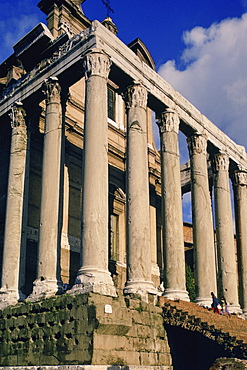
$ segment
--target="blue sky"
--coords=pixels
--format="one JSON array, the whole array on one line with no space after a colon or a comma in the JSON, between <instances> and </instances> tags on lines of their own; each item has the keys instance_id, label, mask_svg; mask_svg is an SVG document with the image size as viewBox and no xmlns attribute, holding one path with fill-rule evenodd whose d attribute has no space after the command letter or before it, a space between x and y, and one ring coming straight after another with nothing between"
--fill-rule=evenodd
<instances>
[{"instance_id":1,"label":"blue sky","mask_svg":"<svg viewBox=\"0 0 247 370\"><path fill-rule=\"evenodd\" d=\"M146 44L154 59L158 73L183 95L214 123L239 144L247 146L247 44L246 40L247 30L247 0L206 0L202 1L194 0L110 0L110 4L114 11L111 16L119 31L118 36L123 42L128 43L138 37ZM42 22L46 23L46 16L38 9L36 0L0 0L1 9L0 16L0 61L4 61L13 51L12 46L38 23ZM84 13L90 20L97 19L101 21L106 17L106 9L101 0L86 0L83 6ZM187 161L187 150L183 139L181 149L183 162Z\"/></svg>"},{"instance_id":2,"label":"blue sky","mask_svg":"<svg viewBox=\"0 0 247 370\"><path fill-rule=\"evenodd\" d=\"M116 0L111 0L110 3L115 12L110 15L120 31L118 35L125 43L128 43L137 37L140 37L150 51L158 67L169 59L179 58L184 46L181 35L185 30L189 30L197 26L209 27L212 23L217 22L228 17L240 17L245 10L244 3L239 0L206 0L202 1L194 0L128 0L124 1ZM87 0L83 5L84 13L91 19L103 19L105 15L105 7L101 4L101 0Z\"/></svg>"}]
</instances>

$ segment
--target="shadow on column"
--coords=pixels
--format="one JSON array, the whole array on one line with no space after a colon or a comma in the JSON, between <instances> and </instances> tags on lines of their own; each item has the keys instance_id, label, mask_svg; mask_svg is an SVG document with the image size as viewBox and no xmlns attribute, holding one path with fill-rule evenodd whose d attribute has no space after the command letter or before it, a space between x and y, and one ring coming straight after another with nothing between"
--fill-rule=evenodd
<instances>
[{"instance_id":1,"label":"shadow on column","mask_svg":"<svg viewBox=\"0 0 247 370\"><path fill-rule=\"evenodd\" d=\"M3 116L1 120L0 131L0 146L1 150L0 161L0 171L1 175L0 188L0 280L1 282L2 270L3 245L4 239L4 230L5 226L6 208L7 194L8 182L9 162L9 158L11 138L11 129L8 115L7 114L5 122Z\"/></svg>"}]
</instances>

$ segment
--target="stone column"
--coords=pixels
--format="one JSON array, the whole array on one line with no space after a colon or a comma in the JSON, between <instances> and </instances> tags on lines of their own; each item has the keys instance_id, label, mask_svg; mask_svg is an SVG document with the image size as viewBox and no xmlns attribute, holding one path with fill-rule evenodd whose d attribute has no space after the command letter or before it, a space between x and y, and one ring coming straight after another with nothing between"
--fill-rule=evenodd
<instances>
[{"instance_id":1,"label":"stone column","mask_svg":"<svg viewBox=\"0 0 247 370\"><path fill-rule=\"evenodd\" d=\"M247 172L243 171L237 171L234 175L234 185L235 207L236 231L238 254L239 275L240 289L240 297L242 309L245 316L247 319L247 226L246 228L247 222Z\"/></svg>"},{"instance_id":2,"label":"stone column","mask_svg":"<svg viewBox=\"0 0 247 370\"><path fill-rule=\"evenodd\" d=\"M83 64L85 69L86 85L85 117L84 124L83 174L82 217L82 266L79 270L75 284L69 293L75 293L94 292L107 295L116 296L116 291L112 279L108 270L108 134L107 111L107 80L111 64L109 57L98 49L93 49L84 59Z\"/></svg>"},{"instance_id":3,"label":"stone column","mask_svg":"<svg viewBox=\"0 0 247 370\"><path fill-rule=\"evenodd\" d=\"M60 196L62 165L61 167L62 144L62 137L63 133L62 122L61 94L61 90L57 77L50 77L44 84L44 91L46 95L46 106L45 125L43 155L42 178L41 205L39 236L37 279L34 282L33 291L29 298L32 299L38 299L41 297L49 296L62 292L62 284L60 280L60 244L61 238L59 224L61 200Z\"/></svg>"},{"instance_id":4,"label":"stone column","mask_svg":"<svg viewBox=\"0 0 247 370\"><path fill-rule=\"evenodd\" d=\"M128 89L128 98L129 102L128 113L127 144L127 282L124 291L125 294L139 294L144 300L148 300L148 293L157 294L151 279L151 262L150 239L149 194L148 160L147 145L147 133L146 129L147 123L146 111L147 103L147 91L145 87L139 83L136 83Z\"/></svg>"},{"instance_id":5,"label":"stone column","mask_svg":"<svg viewBox=\"0 0 247 370\"><path fill-rule=\"evenodd\" d=\"M0 294L0 307L2 308L8 305L15 304L20 298L24 298L19 289L20 255L21 251L22 231L24 200L25 178L27 155L27 129L25 119L26 114L21 102L17 102L13 106L10 114L12 130L9 173L8 184L7 202L5 228L2 275L2 280Z\"/></svg>"},{"instance_id":6,"label":"stone column","mask_svg":"<svg viewBox=\"0 0 247 370\"><path fill-rule=\"evenodd\" d=\"M215 155L215 168L214 183L215 205L216 231L220 281L221 289L221 293L225 298L229 305L229 311L232 313L241 313L241 310L238 301L237 267L234 240L231 202L229 180L229 156L226 154L220 153Z\"/></svg>"},{"instance_id":7,"label":"stone column","mask_svg":"<svg viewBox=\"0 0 247 370\"><path fill-rule=\"evenodd\" d=\"M214 232L212 216L211 198L210 197L208 177L207 158L207 140L205 136L201 134L195 134L187 139L190 154L191 174L192 211L193 233L194 254L195 262L195 274L196 292L197 296L196 301L199 305L210 307L212 301L210 293L213 292L217 295L216 272L216 267L214 241Z\"/></svg>"},{"instance_id":8,"label":"stone column","mask_svg":"<svg viewBox=\"0 0 247 370\"><path fill-rule=\"evenodd\" d=\"M163 228L164 267L164 272L165 290L163 295L169 299L179 299L188 301L189 299L186 289L185 264L183 228L182 209L181 181L180 174L180 165L178 141L179 119L178 115L172 110L168 109L167 111L163 112L161 116L160 127L161 151L161 169L162 191L162 206Z\"/></svg>"}]
</instances>

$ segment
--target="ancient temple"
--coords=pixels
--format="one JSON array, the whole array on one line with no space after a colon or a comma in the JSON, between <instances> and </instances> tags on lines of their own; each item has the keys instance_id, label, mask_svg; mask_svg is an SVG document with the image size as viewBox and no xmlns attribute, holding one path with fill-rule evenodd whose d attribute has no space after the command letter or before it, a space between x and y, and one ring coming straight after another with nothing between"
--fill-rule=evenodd
<instances>
[{"instance_id":1,"label":"ancient temple","mask_svg":"<svg viewBox=\"0 0 247 370\"><path fill-rule=\"evenodd\" d=\"M37 6L47 15L47 25L40 23L13 46L14 53L0 65L0 168L1 176L0 189L1 307L15 304L20 300L35 301L66 292L72 295L90 292L112 297L139 295L144 302L161 294L168 299L190 301L186 285L185 265L187 261L185 243L193 245L193 259L189 262L194 272L197 304L204 306L211 306L211 292L218 292L226 297L231 312L247 315L247 162L245 149L235 143L156 73L152 57L141 40L137 39L126 46L117 36L117 28L109 17L102 22L89 20L82 11L82 1L62 0L41 0ZM182 195L188 191L192 193L193 238L184 237L192 229L183 225ZM187 137L190 162L181 167L178 142L179 130ZM160 152L155 145L152 130L154 116L159 128L161 147ZM236 236L234 232L232 212L235 208ZM233 186L234 205L230 195L230 182ZM214 193L214 207L212 211L212 197Z\"/></svg>"}]
</instances>

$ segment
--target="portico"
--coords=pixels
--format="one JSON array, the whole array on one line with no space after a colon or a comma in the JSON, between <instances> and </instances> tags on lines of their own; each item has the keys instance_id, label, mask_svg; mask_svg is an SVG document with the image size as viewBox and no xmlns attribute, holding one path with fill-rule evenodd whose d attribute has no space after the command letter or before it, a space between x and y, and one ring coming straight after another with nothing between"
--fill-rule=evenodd
<instances>
[{"instance_id":1,"label":"portico","mask_svg":"<svg viewBox=\"0 0 247 370\"><path fill-rule=\"evenodd\" d=\"M87 24L83 26L74 36L60 29L62 47L48 28L41 24L21 42L27 45L24 52L17 43L18 58L23 58L24 66L27 49L38 42L34 37L37 33L47 49L47 58L32 66L26 64L27 72L23 77L3 90L0 100L0 116L5 120L11 110L12 132L5 228L2 279L0 299L3 305L15 303L21 298L19 279L20 269L21 233L23 226L23 206L28 208L28 250L35 244L37 270L29 300L63 293L62 283L68 284L70 294L94 292L115 297L117 294L138 295L146 301L159 293L157 281L164 284L164 297L171 299L189 300L186 284L180 165L178 142L179 129L187 137L189 157L190 187L192 195L194 264L197 304L211 306L211 292L223 292L234 313L246 312L247 308L245 244L246 196L246 181L247 163L245 150L237 145L194 107L155 72L150 57L140 42L138 46L142 59L97 20ZM31 158L36 158L28 169L25 118L30 105L42 106L43 110L31 142ZM159 123L161 148L160 153L155 147L152 135L152 111ZM211 195L209 185L208 167L214 167L214 189L216 224L214 228ZM30 188L35 187L41 196L31 194L27 200L24 196L26 172L30 173ZM233 230L232 207L236 209L236 234L238 251L236 255ZM235 201L232 205L229 184L229 177L234 177ZM61 96L66 89L70 89L66 109L62 105ZM120 199L109 191L109 182L123 195ZM118 249L114 261L110 253L112 239ZM109 215L109 197L118 204ZM16 138L21 139L21 148L17 142ZM62 282L62 273L68 279ZM239 286L241 293L240 301L238 295ZM111 106L111 117L107 114ZM214 163L208 159L214 156ZM158 259L158 246L161 251Z\"/></svg>"}]
</instances>

